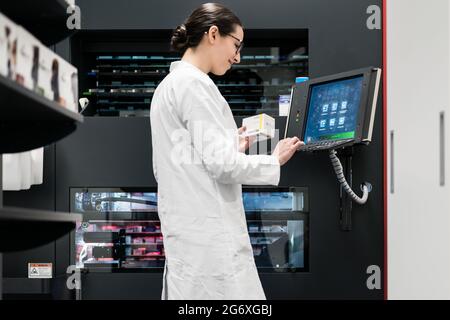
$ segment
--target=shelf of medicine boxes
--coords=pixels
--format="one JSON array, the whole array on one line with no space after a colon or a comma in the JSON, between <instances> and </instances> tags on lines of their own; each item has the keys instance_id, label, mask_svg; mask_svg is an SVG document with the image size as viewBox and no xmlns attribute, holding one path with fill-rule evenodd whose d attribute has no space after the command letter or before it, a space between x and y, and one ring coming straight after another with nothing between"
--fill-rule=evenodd
<instances>
[{"instance_id":1,"label":"shelf of medicine boxes","mask_svg":"<svg viewBox=\"0 0 450 320\"><path fill-rule=\"evenodd\" d=\"M0 154L20 152L34 149L54 142L66 136L75 130L78 123L83 122L83 117L77 113L72 112L43 97L0 75ZM82 217L80 214L71 214L58 212L9 207L3 207L0 202L0 252L19 251L43 245L61 237L75 228L77 221L81 221ZM73 34L76 30L69 30L65 24L68 16L66 12L68 5L65 0L15 0L15 1L0 1L0 11L15 22L31 32L45 45L52 45Z\"/></svg>"},{"instance_id":2,"label":"shelf of medicine boxes","mask_svg":"<svg viewBox=\"0 0 450 320\"><path fill-rule=\"evenodd\" d=\"M10 207L2 207L0 210L0 252L18 251L40 246L59 238L74 229L77 222L81 221L83 215L79 214L67 213L29 209Z\"/></svg>"},{"instance_id":3,"label":"shelf of medicine boxes","mask_svg":"<svg viewBox=\"0 0 450 320\"><path fill-rule=\"evenodd\" d=\"M259 111L278 113L278 98L279 94L286 94L290 93L291 83L279 84L281 83L245 83L247 75L243 74L243 79L229 83L223 78L218 79L217 86L229 103L235 116L244 114L248 115L249 109L256 108L253 112L256 112L258 107L266 106ZM108 63L99 63L87 75L98 80L115 79L140 78L156 80L162 79L168 72L169 64L164 60L173 60L173 57L151 57L149 60L147 56L122 56L119 58L112 56L103 56L101 60L118 62L129 61L137 62L129 65L114 64ZM148 101L141 102L137 101L129 102L113 102L104 99L111 98L152 98L153 93L159 81L139 86L132 85L125 89L113 89L117 92L109 92L108 90L114 88L114 85L102 85L88 91L83 92L83 96L93 96L98 99L95 105L118 105L122 104L133 105L143 104L147 105ZM257 59L253 56L243 56L243 63L239 65L233 65L232 69L265 69L273 67L280 68L294 68L301 69L300 74L304 71L305 66L303 65L309 56L300 56L294 59L277 62L261 63L267 59L263 56L263 60ZM150 60L157 64L143 64L141 61ZM119 83L116 87L128 87Z\"/></svg>"},{"instance_id":4,"label":"shelf of medicine boxes","mask_svg":"<svg viewBox=\"0 0 450 320\"><path fill-rule=\"evenodd\" d=\"M0 75L0 153L15 153L30 150L50 144L66 136L71 133L76 129L77 125L83 122L83 116L79 114L69 110L5 77Z\"/></svg>"},{"instance_id":5,"label":"shelf of medicine boxes","mask_svg":"<svg viewBox=\"0 0 450 320\"><path fill-rule=\"evenodd\" d=\"M44 44L48 46L55 44L74 34L78 30L67 28L67 19L71 16L67 12L68 5L65 0L11 0L9 1L0 1L0 11L16 23L22 26L30 32Z\"/></svg>"},{"instance_id":6,"label":"shelf of medicine boxes","mask_svg":"<svg viewBox=\"0 0 450 320\"><path fill-rule=\"evenodd\" d=\"M83 122L83 117L77 113L70 111L5 77L0 75L0 153L12 153L26 151L52 143L64 137L74 131L78 123ZM61 237L75 228L77 221L81 221L82 217L80 214L71 214L58 212L9 207L2 207L0 202L0 252L19 251L43 245Z\"/></svg>"}]
</instances>

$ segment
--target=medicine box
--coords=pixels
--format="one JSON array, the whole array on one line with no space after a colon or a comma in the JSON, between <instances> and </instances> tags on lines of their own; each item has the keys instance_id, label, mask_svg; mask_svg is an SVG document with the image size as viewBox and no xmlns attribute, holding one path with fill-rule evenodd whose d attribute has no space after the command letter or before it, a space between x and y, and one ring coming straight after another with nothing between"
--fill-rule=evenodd
<instances>
[{"instance_id":1,"label":"medicine box","mask_svg":"<svg viewBox=\"0 0 450 320\"><path fill-rule=\"evenodd\" d=\"M247 127L242 136L256 136L259 141L273 138L275 134L275 119L263 113L261 114L249 117L243 119L242 126Z\"/></svg>"}]
</instances>

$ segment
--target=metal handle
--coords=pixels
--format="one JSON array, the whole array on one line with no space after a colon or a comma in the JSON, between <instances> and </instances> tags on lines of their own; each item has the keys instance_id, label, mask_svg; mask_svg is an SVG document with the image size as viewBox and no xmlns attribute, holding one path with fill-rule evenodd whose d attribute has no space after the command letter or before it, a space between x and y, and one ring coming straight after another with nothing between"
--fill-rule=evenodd
<instances>
[{"instance_id":1,"label":"metal handle","mask_svg":"<svg viewBox=\"0 0 450 320\"><path fill-rule=\"evenodd\" d=\"M390 132L390 193L393 194L394 192L394 132L392 129Z\"/></svg>"},{"instance_id":2,"label":"metal handle","mask_svg":"<svg viewBox=\"0 0 450 320\"><path fill-rule=\"evenodd\" d=\"M439 115L439 166L440 186L444 186L445 184L445 120L444 113L442 110Z\"/></svg>"}]
</instances>

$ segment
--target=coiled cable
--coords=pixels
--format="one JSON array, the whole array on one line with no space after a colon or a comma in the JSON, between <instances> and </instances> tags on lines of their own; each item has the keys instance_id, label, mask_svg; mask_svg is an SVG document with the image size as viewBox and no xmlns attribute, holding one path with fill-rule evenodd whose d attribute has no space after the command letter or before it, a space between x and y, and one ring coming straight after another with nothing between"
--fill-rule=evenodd
<instances>
[{"instance_id":1,"label":"coiled cable","mask_svg":"<svg viewBox=\"0 0 450 320\"><path fill-rule=\"evenodd\" d=\"M362 187L363 194L362 197L360 197L354 193L354 192L348 184L345 177L343 172L343 168L339 159L336 155L337 152L334 150L330 150L329 155L330 159L338 180L342 187L347 193L351 198L354 201L359 204L363 204L367 201L369 193L371 189L371 184L366 181Z\"/></svg>"}]
</instances>

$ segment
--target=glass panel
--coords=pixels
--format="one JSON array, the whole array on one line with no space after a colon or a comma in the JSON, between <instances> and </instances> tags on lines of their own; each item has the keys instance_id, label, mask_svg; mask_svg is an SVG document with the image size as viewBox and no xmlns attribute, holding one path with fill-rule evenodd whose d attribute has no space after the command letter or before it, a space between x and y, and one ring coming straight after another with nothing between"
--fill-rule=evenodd
<instances>
[{"instance_id":1,"label":"glass panel","mask_svg":"<svg viewBox=\"0 0 450 320\"><path fill-rule=\"evenodd\" d=\"M164 266L164 255L163 238L161 233L159 221L124 221L116 220L112 221L102 220L90 220L77 224L75 240L76 246L76 265L80 268L86 267L91 268L161 268Z\"/></svg>"},{"instance_id":2,"label":"glass panel","mask_svg":"<svg viewBox=\"0 0 450 320\"><path fill-rule=\"evenodd\" d=\"M75 235L75 263L77 267L100 271L111 270L161 270L164 265L164 254L163 237L157 213L157 194L155 189L148 191L140 191L115 188L71 188L71 212L83 213L83 221L77 224ZM308 220L305 188L245 188L243 194L244 207L246 212L248 229L257 267L263 272L308 271L307 256Z\"/></svg>"},{"instance_id":3,"label":"glass panel","mask_svg":"<svg viewBox=\"0 0 450 320\"><path fill-rule=\"evenodd\" d=\"M81 191L74 193L75 200L74 207L75 211L80 213L91 212L157 212L157 196L156 192L85 192Z\"/></svg>"},{"instance_id":4,"label":"glass panel","mask_svg":"<svg viewBox=\"0 0 450 320\"><path fill-rule=\"evenodd\" d=\"M246 212L257 211L280 211L284 212L297 211L303 211L303 192L243 192L243 198L244 208Z\"/></svg>"},{"instance_id":5,"label":"glass panel","mask_svg":"<svg viewBox=\"0 0 450 320\"><path fill-rule=\"evenodd\" d=\"M276 271L282 271L286 269L302 269L305 267L304 252L304 221L300 220L266 220L262 221L248 221L249 233L257 267L261 269L272 269Z\"/></svg>"},{"instance_id":6,"label":"glass panel","mask_svg":"<svg viewBox=\"0 0 450 320\"><path fill-rule=\"evenodd\" d=\"M123 117L148 116L151 102L155 89L168 73L171 62L179 60L182 56L169 50L169 42L171 30L148 31L144 36L134 31L130 33L108 32L96 33L84 32L74 36L72 56L78 57L76 63L80 69L80 96L87 97L91 103L84 114L90 116L118 116ZM280 103L286 104L286 99L290 99L291 86L295 83L296 77L308 76L308 33L306 29L274 29L272 30L245 30L245 45L240 54L240 63L232 65L231 69L223 76L210 75L227 101L234 116L248 116L264 112L273 116L279 114Z\"/></svg>"}]
</instances>

